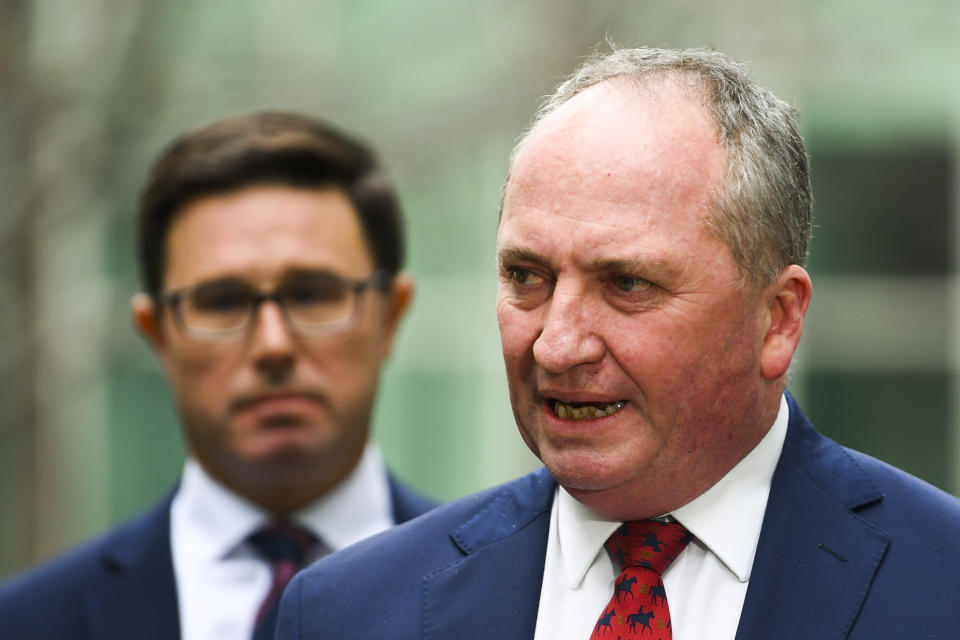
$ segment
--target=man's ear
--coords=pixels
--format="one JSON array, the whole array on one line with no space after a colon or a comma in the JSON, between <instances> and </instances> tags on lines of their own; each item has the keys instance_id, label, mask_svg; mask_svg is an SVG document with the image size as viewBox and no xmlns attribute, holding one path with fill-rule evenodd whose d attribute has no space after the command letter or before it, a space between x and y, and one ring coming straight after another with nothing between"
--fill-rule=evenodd
<instances>
[{"instance_id":1,"label":"man's ear","mask_svg":"<svg viewBox=\"0 0 960 640\"><path fill-rule=\"evenodd\" d=\"M414 292L414 281L408 274L401 272L396 275L387 296L383 329L384 333L383 349L381 356L384 360L390 355L397 330L402 319L406 314L412 301Z\"/></svg>"},{"instance_id":2,"label":"man's ear","mask_svg":"<svg viewBox=\"0 0 960 640\"><path fill-rule=\"evenodd\" d=\"M131 313L134 326L141 335L155 351L159 352L163 347L164 339L158 311L152 298L144 293L138 293L131 300Z\"/></svg>"},{"instance_id":3,"label":"man's ear","mask_svg":"<svg viewBox=\"0 0 960 640\"><path fill-rule=\"evenodd\" d=\"M761 373L767 380L775 380L786 374L802 334L805 315L810 303L812 292L812 285L808 273L798 265L789 265L782 272L779 278L765 289L766 309L768 325L764 336L761 357Z\"/></svg>"}]
</instances>

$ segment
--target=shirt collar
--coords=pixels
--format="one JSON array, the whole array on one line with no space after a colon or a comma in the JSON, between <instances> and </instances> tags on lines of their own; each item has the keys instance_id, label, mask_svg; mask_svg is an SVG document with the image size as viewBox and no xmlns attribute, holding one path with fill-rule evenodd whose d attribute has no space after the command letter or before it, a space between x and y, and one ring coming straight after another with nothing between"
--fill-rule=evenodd
<instances>
[{"instance_id":1,"label":"shirt collar","mask_svg":"<svg viewBox=\"0 0 960 640\"><path fill-rule=\"evenodd\" d=\"M391 527L394 523L388 478L385 465L378 448L371 443L366 448L357 466L346 478L324 496L296 513L295 518L324 540L331 549L338 550Z\"/></svg>"},{"instance_id":2,"label":"shirt collar","mask_svg":"<svg viewBox=\"0 0 960 640\"><path fill-rule=\"evenodd\" d=\"M749 579L773 474L781 453L789 419L789 410L785 397L781 396L780 407L774 423L756 447L712 487L692 501L668 514L681 523L725 565L743 583ZM578 586L601 551L606 540L623 522L606 520L575 499L562 487L558 487L556 499L560 553L565 573L571 587Z\"/></svg>"},{"instance_id":3,"label":"shirt collar","mask_svg":"<svg viewBox=\"0 0 960 640\"><path fill-rule=\"evenodd\" d=\"M572 497L562 486L558 486L555 500L557 512L559 552L566 577L571 588L578 588L609 536L623 523L605 519Z\"/></svg>"},{"instance_id":4,"label":"shirt collar","mask_svg":"<svg viewBox=\"0 0 960 640\"><path fill-rule=\"evenodd\" d=\"M336 550L389 527L393 524L386 471L379 451L373 444L368 444L357 466L344 480L329 492L292 515L291 520L317 535L332 549ZM193 458L187 458L175 506L183 516L184 529L197 553L213 559L222 559L236 551L248 536L271 519L271 514L238 495L217 481Z\"/></svg>"},{"instance_id":5,"label":"shirt collar","mask_svg":"<svg viewBox=\"0 0 960 640\"><path fill-rule=\"evenodd\" d=\"M783 447L789 419L789 407L782 395L779 410L773 425L758 445L718 482L691 502L673 511L671 515L682 524L722 562L742 582L749 580L774 471Z\"/></svg>"}]
</instances>

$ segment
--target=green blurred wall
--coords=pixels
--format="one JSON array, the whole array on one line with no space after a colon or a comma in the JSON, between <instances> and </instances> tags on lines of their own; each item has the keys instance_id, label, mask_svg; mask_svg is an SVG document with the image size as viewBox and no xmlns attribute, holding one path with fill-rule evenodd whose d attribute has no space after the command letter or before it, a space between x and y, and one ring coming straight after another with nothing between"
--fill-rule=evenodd
<instances>
[{"instance_id":1,"label":"green blurred wall","mask_svg":"<svg viewBox=\"0 0 960 640\"><path fill-rule=\"evenodd\" d=\"M4 128L24 135L15 151L9 136L0 145L0 174L29 174L15 186L32 191L14 201L20 227L0 229L0 239L23 238L32 254L19 263L34 297L31 354L11 358L3 373L11 380L32 361L31 403L0 431L2 468L0 574L45 558L141 509L173 486L183 462L183 448L170 397L151 355L129 326L128 300L137 289L131 226L136 194L150 159L180 130L232 112L262 107L306 109L360 135L378 147L400 190L409 226L409 267L418 284L416 299L384 377L375 417L375 433L390 464L411 483L442 499L454 498L536 467L516 432L507 398L494 314L495 277L493 261L499 194L510 149L541 97L606 37L626 45L713 46L747 62L758 80L798 106L813 158L817 224L811 258L815 293L807 335L790 384L822 431L901 465L941 486L957 492L956 325L953 297L956 197L958 9L953 0L796 2L663 2L553 0L461 2L435 0L286 2L154 0L9 3L24 24L11 58L19 90L0 97Z\"/></svg>"}]
</instances>

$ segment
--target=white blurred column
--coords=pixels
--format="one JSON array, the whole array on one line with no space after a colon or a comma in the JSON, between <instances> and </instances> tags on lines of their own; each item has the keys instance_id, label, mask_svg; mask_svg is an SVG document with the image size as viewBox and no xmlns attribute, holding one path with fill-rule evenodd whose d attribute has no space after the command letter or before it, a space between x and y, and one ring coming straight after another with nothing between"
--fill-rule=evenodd
<instances>
[{"instance_id":1,"label":"white blurred column","mask_svg":"<svg viewBox=\"0 0 960 640\"><path fill-rule=\"evenodd\" d=\"M110 171L111 143L108 126L111 101L118 97L114 90L141 2L81 0L69 3L41 0L32 4L29 62L35 109L26 183L21 187L33 194L34 209L31 213L34 285L35 399L36 541L34 551L37 560L49 557L104 528L109 517L109 449L106 407L104 337L109 315L127 310L111 308L105 265L106 218L112 206Z\"/></svg>"}]
</instances>

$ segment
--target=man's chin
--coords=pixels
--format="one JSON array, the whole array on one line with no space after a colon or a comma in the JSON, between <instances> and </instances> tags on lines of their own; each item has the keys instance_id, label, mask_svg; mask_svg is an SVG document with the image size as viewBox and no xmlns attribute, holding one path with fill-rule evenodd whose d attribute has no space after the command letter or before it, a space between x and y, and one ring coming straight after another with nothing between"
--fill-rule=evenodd
<instances>
[{"instance_id":1,"label":"man's chin","mask_svg":"<svg viewBox=\"0 0 960 640\"><path fill-rule=\"evenodd\" d=\"M240 458L246 461L251 466L264 468L276 472L288 469L292 470L305 465L315 467L323 457L324 446L316 440L316 434L293 426L274 427L258 430L257 434L251 434L237 452Z\"/></svg>"},{"instance_id":2,"label":"man's chin","mask_svg":"<svg viewBox=\"0 0 960 640\"><path fill-rule=\"evenodd\" d=\"M264 438L253 447L246 458L253 463L266 466L278 466L290 465L294 466L302 464L316 466L323 457L323 452L316 442L304 442L302 438L291 437L287 438L281 437Z\"/></svg>"},{"instance_id":3,"label":"man's chin","mask_svg":"<svg viewBox=\"0 0 960 640\"><path fill-rule=\"evenodd\" d=\"M562 464L546 462L545 466L557 482L572 494L576 492L586 494L608 490L613 488L617 485L609 476L609 470L589 468L581 466L573 466L569 464Z\"/></svg>"},{"instance_id":4,"label":"man's chin","mask_svg":"<svg viewBox=\"0 0 960 640\"><path fill-rule=\"evenodd\" d=\"M541 458L548 470L558 483L571 493L585 496L614 491L629 484L636 477L637 469L623 466L623 461L612 462L609 458L590 452L573 453L569 451L559 455L548 453Z\"/></svg>"}]
</instances>

